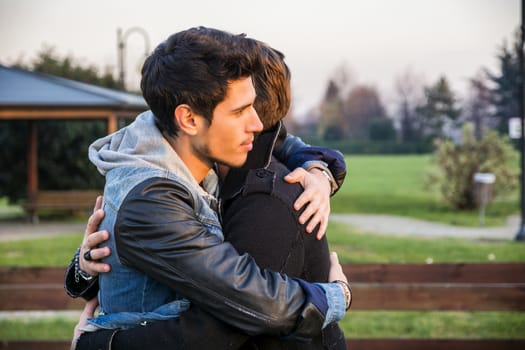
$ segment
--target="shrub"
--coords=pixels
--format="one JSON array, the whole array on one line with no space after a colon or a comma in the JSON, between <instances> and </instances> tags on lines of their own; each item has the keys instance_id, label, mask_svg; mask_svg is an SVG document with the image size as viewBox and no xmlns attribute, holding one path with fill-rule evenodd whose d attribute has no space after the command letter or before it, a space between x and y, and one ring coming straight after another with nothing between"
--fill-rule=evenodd
<instances>
[{"instance_id":1,"label":"shrub","mask_svg":"<svg viewBox=\"0 0 525 350\"><path fill-rule=\"evenodd\" d=\"M433 157L434 168L430 170L427 176L428 183L439 185L443 197L454 209L474 209L476 206L473 176L476 172L492 173L497 177L494 186L494 196L505 194L515 189L518 183L518 175L513 165L519 155L513 148L508 138L501 136L494 131L487 131L483 139L477 140L473 137L472 124L465 124L461 144L454 144L451 140L436 139L435 144L435 151Z\"/></svg>"}]
</instances>

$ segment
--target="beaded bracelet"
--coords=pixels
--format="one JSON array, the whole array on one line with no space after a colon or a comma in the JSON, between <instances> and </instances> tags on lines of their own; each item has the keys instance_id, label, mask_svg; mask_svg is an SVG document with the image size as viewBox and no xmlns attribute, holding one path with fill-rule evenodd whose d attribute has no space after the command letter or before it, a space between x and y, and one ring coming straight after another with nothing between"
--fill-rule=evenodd
<instances>
[{"instance_id":1,"label":"beaded bracelet","mask_svg":"<svg viewBox=\"0 0 525 350\"><path fill-rule=\"evenodd\" d=\"M76 252L74 258L74 267L75 269L74 274L76 283L79 283L80 279L81 276L84 281L89 281L95 277L88 274L88 273L80 269L79 262L80 251L80 247L79 247Z\"/></svg>"},{"instance_id":2,"label":"beaded bracelet","mask_svg":"<svg viewBox=\"0 0 525 350\"><path fill-rule=\"evenodd\" d=\"M348 311L350 308L352 304L353 299L352 296L352 291L350 285L346 282L342 280L334 280L333 283L336 283L342 285L344 291L346 303L346 307L345 311Z\"/></svg>"}]
</instances>

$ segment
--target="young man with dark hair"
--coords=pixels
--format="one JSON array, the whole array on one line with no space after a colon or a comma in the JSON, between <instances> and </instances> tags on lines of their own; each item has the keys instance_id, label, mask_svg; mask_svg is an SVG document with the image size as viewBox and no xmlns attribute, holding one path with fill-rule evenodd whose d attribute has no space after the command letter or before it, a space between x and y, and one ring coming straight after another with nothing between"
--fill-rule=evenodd
<instances>
[{"instance_id":1,"label":"young man with dark hair","mask_svg":"<svg viewBox=\"0 0 525 350\"><path fill-rule=\"evenodd\" d=\"M140 323L177 317L187 306L184 296L225 323L253 334L268 333L296 338L317 333L321 328L341 318L349 299L345 283L310 284L266 270L261 271L247 254L240 256L229 244L223 242L217 218L213 212L214 198L200 188L216 184L209 172L214 164L241 166L252 147L253 134L263 129L253 108L255 93L251 81L253 61L247 53L246 40L204 27L167 39L145 63L142 89L155 117L146 115L126 129L96 142L91 150L91 158L107 176L104 207L106 214L102 227L111 232L110 243L112 254L108 259L113 272L100 275L102 316L91 320L92 324L104 328L120 329ZM207 82L214 88L209 92L217 103L209 105L199 99L199 86ZM165 75L184 76L183 72L190 72L187 77L195 84L184 90L187 84L174 85ZM347 281L338 266L334 271L338 278ZM187 66L192 59L207 69L205 73L199 65ZM120 334L111 331L111 337L116 339ZM157 85L150 81L167 80ZM166 111L173 108L172 119ZM82 336L78 347L86 343ZM163 138L156 134L162 129Z\"/></svg>"}]
</instances>

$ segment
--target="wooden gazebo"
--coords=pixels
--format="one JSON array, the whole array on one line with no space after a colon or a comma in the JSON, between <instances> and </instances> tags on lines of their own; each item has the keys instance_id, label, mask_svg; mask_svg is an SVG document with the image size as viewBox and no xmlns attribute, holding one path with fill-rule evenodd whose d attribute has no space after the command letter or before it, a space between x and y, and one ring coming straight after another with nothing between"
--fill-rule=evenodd
<instances>
[{"instance_id":1,"label":"wooden gazebo","mask_svg":"<svg viewBox=\"0 0 525 350\"><path fill-rule=\"evenodd\" d=\"M117 130L119 118L133 119L141 112L148 108L142 96L100 87L49 75L36 73L0 65L0 120L25 120L29 122L27 165L27 185L28 209L33 219L39 207L38 202L42 202L43 193L39 192L38 181L38 122L42 120L72 120L101 119L106 121L108 134ZM78 203L79 197L79 192L70 195L53 192L54 201L57 206L67 206L68 197L74 197ZM93 203L94 199L91 195L88 205Z\"/></svg>"}]
</instances>

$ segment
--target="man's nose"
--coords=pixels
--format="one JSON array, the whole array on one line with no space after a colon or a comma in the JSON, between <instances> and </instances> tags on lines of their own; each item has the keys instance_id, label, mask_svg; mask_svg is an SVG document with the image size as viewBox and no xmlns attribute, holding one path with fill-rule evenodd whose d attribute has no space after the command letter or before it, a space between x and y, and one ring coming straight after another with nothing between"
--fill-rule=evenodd
<instances>
[{"instance_id":1,"label":"man's nose","mask_svg":"<svg viewBox=\"0 0 525 350\"><path fill-rule=\"evenodd\" d=\"M250 131L253 132L261 132L263 129L263 125L255 109L252 106L251 110L252 114L250 124Z\"/></svg>"}]
</instances>

